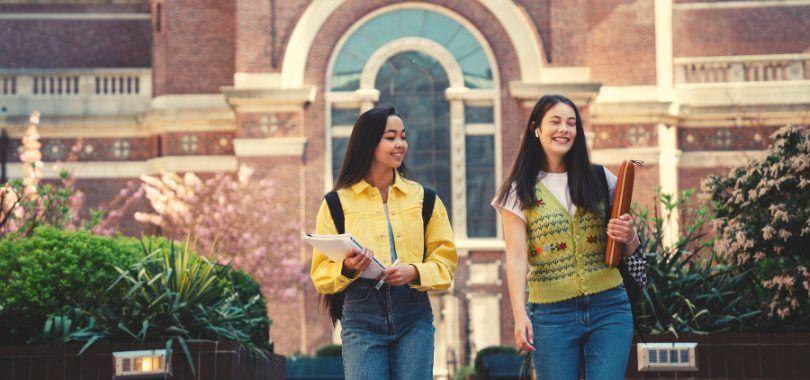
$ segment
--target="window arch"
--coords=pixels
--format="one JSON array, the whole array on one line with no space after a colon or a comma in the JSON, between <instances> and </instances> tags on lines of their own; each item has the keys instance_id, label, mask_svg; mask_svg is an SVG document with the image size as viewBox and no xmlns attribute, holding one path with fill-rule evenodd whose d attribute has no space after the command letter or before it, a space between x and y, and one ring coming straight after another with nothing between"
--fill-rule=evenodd
<instances>
[{"instance_id":1,"label":"window arch","mask_svg":"<svg viewBox=\"0 0 810 380\"><path fill-rule=\"evenodd\" d=\"M460 240L498 237L497 216L489 203L494 193L500 165L498 148L499 140L497 113L499 109L497 70L493 56L484 39L467 21L442 8L425 4L405 4L384 8L367 16L354 25L341 40L330 62L326 86L327 115L326 119L327 145L327 187L331 186L345 152L352 126L361 111L382 104L394 105L403 116L411 145L405 161L418 181L435 189L448 208L456 236Z\"/></svg>"}]
</instances>

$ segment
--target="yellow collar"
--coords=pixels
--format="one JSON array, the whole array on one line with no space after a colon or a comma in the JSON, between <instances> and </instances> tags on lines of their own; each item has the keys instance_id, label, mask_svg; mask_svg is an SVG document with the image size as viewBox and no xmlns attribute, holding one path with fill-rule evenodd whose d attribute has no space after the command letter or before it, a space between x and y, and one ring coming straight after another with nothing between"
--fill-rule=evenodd
<instances>
[{"instance_id":1,"label":"yellow collar","mask_svg":"<svg viewBox=\"0 0 810 380\"><path fill-rule=\"evenodd\" d=\"M394 170L395 176L393 185L391 187L396 189L404 194L408 194L408 186L404 179L402 178L397 170ZM351 186L351 187L354 192L358 194L361 193L372 186L366 181L362 180Z\"/></svg>"}]
</instances>

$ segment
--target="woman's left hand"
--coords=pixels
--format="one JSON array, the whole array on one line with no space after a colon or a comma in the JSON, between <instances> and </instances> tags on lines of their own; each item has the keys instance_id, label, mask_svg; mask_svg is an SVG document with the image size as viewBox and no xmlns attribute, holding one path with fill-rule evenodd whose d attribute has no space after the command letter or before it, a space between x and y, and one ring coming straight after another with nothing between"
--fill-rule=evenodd
<instances>
[{"instance_id":1,"label":"woman's left hand","mask_svg":"<svg viewBox=\"0 0 810 380\"><path fill-rule=\"evenodd\" d=\"M385 283L386 283L392 286L398 286L410 283L412 281L417 277L418 273L415 267L409 264L399 264L387 268L383 271L383 275L385 278Z\"/></svg>"},{"instance_id":2,"label":"woman's left hand","mask_svg":"<svg viewBox=\"0 0 810 380\"><path fill-rule=\"evenodd\" d=\"M628 244L634 241L637 235L634 224L634 218L629 214L622 214L619 218L611 219L609 220L607 228L607 235L617 243Z\"/></svg>"}]
</instances>

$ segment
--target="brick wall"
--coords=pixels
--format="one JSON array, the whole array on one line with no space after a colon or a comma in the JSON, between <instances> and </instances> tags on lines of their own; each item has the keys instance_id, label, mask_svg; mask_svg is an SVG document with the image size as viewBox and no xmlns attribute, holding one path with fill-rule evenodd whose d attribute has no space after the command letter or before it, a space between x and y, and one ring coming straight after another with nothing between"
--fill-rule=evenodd
<instances>
[{"instance_id":1,"label":"brick wall","mask_svg":"<svg viewBox=\"0 0 810 380\"><path fill-rule=\"evenodd\" d=\"M656 83L655 34L654 18L654 2L645 0L589 0L587 4L588 12L587 26L588 46L588 65L591 69L591 80L607 85L648 85ZM578 20L574 19L568 21L576 24Z\"/></svg>"},{"instance_id":2,"label":"brick wall","mask_svg":"<svg viewBox=\"0 0 810 380\"><path fill-rule=\"evenodd\" d=\"M770 141L769 136L775 132L779 127L775 126L756 126L754 127L715 127L693 128L680 128L678 131L678 145L681 150L686 151L717 151L750 150L761 150L766 149Z\"/></svg>"},{"instance_id":3,"label":"brick wall","mask_svg":"<svg viewBox=\"0 0 810 380\"><path fill-rule=\"evenodd\" d=\"M674 57L681 57L795 53L809 52L810 30L810 6L790 6L778 7L769 7L692 10L675 10L673 17Z\"/></svg>"},{"instance_id":4,"label":"brick wall","mask_svg":"<svg viewBox=\"0 0 810 380\"><path fill-rule=\"evenodd\" d=\"M130 181L140 181L136 178L129 179L123 178L110 179L78 179L75 184L74 188L79 191L83 192L85 196L85 204L81 214L82 218L86 221L89 216L90 209L104 209L109 210L111 205L118 204L124 200L119 194L122 189L126 189ZM157 227L138 222L134 218L134 212L153 212L147 199L141 199L133 204L120 219L118 231L125 235L137 237L144 235L152 235L158 233Z\"/></svg>"},{"instance_id":5,"label":"brick wall","mask_svg":"<svg viewBox=\"0 0 810 380\"><path fill-rule=\"evenodd\" d=\"M634 147L652 147L657 146L658 141L656 124L636 123L634 124L603 124L593 125L591 129L594 131L593 149L619 148Z\"/></svg>"},{"instance_id":6,"label":"brick wall","mask_svg":"<svg viewBox=\"0 0 810 380\"><path fill-rule=\"evenodd\" d=\"M281 61L287 48L287 44L298 21L311 0L301 0L292 2L281 0L270 0L276 3L275 7L276 13L275 22L277 38L277 42L274 48L277 52L278 61L277 68L281 68Z\"/></svg>"},{"instance_id":7,"label":"brick wall","mask_svg":"<svg viewBox=\"0 0 810 380\"><path fill-rule=\"evenodd\" d=\"M591 37L588 32L591 28L585 26L590 24L590 14L588 0L572 0L566 1L554 0L550 8L551 25L550 40L551 62L550 66L588 66L589 56L591 43L588 41Z\"/></svg>"},{"instance_id":8,"label":"brick wall","mask_svg":"<svg viewBox=\"0 0 810 380\"><path fill-rule=\"evenodd\" d=\"M678 170L678 185L680 189L692 189L699 190L702 179L709 175L715 175L726 176L729 172L729 167L712 167L708 168L680 167Z\"/></svg>"},{"instance_id":9,"label":"brick wall","mask_svg":"<svg viewBox=\"0 0 810 380\"><path fill-rule=\"evenodd\" d=\"M221 86L232 85L235 65L235 3L231 1L205 0L171 0L153 0L152 7L155 15L158 3L162 8L161 32L154 32L153 59L154 96L172 94L189 94L218 93Z\"/></svg>"},{"instance_id":10,"label":"brick wall","mask_svg":"<svg viewBox=\"0 0 810 380\"><path fill-rule=\"evenodd\" d=\"M236 72L276 72L280 70L287 44L298 20L310 2L309 0L290 2L278 0L236 0Z\"/></svg>"},{"instance_id":11,"label":"brick wall","mask_svg":"<svg viewBox=\"0 0 810 380\"><path fill-rule=\"evenodd\" d=\"M149 19L120 20L110 19L93 20L55 19L5 19L0 21L0 68L68 68L113 67L149 67L151 63L151 28ZM133 5L0 5L0 14L9 15L16 13L111 13L134 13L148 15L149 10L147 6Z\"/></svg>"},{"instance_id":12,"label":"brick wall","mask_svg":"<svg viewBox=\"0 0 810 380\"><path fill-rule=\"evenodd\" d=\"M552 57L551 10L551 0L517 0L516 2L523 8L530 19L541 38L546 59L556 64L556 57Z\"/></svg>"}]
</instances>

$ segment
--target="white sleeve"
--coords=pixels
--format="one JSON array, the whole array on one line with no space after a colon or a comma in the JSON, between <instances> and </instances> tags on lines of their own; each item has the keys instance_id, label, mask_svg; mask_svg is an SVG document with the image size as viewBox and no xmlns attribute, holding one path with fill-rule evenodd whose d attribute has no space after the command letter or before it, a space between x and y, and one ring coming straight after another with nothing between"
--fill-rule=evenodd
<instances>
[{"instance_id":1,"label":"white sleeve","mask_svg":"<svg viewBox=\"0 0 810 380\"><path fill-rule=\"evenodd\" d=\"M496 210L501 211L507 211L517 216L525 222L527 222L527 218L523 209L521 209L520 204L518 200L517 195L515 190L516 186L513 184L511 189L505 202L501 203L497 203L497 197L492 200L491 204ZM614 187L615 185L615 179L614 181Z\"/></svg>"},{"instance_id":2,"label":"white sleeve","mask_svg":"<svg viewBox=\"0 0 810 380\"><path fill-rule=\"evenodd\" d=\"M605 167L604 169L607 182L609 191L609 200L611 204L611 208L617 183L617 176L616 176L612 173Z\"/></svg>"}]
</instances>

